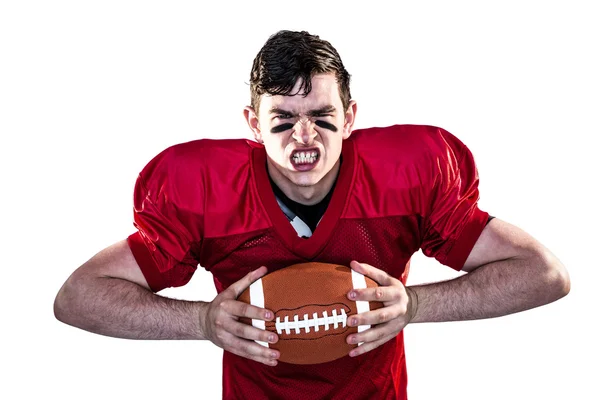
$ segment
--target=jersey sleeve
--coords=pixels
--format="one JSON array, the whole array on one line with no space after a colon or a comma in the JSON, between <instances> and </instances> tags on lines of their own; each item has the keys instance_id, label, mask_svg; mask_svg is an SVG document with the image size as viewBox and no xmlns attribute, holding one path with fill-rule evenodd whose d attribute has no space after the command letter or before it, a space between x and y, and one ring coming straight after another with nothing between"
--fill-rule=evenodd
<instances>
[{"instance_id":1,"label":"jersey sleeve","mask_svg":"<svg viewBox=\"0 0 600 400\"><path fill-rule=\"evenodd\" d=\"M478 205L479 195L479 176L473 155L465 145L447 131L437 128L433 136L430 155L434 158L429 158L428 163L423 169L427 171L430 179L422 188L422 197L427 203L421 248L426 256L436 258L439 262L456 270L461 270L481 233L487 224L489 214L479 209Z\"/></svg>"},{"instance_id":2,"label":"jersey sleeve","mask_svg":"<svg viewBox=\"0 0 600 400\"><path fill-rule=\"evenodd\" d=\"M190 280L198 265L198 249L200 245L202 210L189 206L193 204L203 204L201 199L196 198L201 191L197 177L185 177L186 172L194 168L186 168L184 160L175 154L171 147L155 157L142 171L137 178L134 191L134 225L138 230L128 237L128 244L151 289L156 292L168 287L175 287L184 285ZM186 180L194 183L186 184Z\"/></svg>"}]
</instances>

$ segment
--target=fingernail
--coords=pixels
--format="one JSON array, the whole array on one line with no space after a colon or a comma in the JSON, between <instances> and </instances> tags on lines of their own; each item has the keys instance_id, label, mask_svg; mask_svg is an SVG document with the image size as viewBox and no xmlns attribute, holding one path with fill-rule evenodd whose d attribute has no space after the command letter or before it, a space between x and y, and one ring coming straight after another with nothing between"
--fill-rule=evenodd
<instances>
[{"instance_id":1,"label":"fingernail","mask_svg":"<svg viewBox=\"0 0 600 400\"><path fill-rule=\"evenodd\" d=\"M356 299L357 295L358 294L354 291L351 291L350 294L350 298L352 299Z\"/></svg>"},{"instance_id":2,"label":"fingernail","mask_svg":"<svg viewBox=\"0 0 600 400\"><path fill-rule=\"evenodd\" d=\"M350 326L354 326L357 325L357 320L356 318L352 318L350 321Z\"/></svg>"},{"instance_id":3,"label":"fingernail","mask_svg":"<svg viewBox=\"0 0 600 400\"><path fill-rule=\"evenodd\" d=\"M275 336L273 335L269 335L268 340L269 342L273 343L275 340Z\"/></svg>"},{"instance_id":4,"label":"fingernail","mask_svg":"<svg viewBox=\"0 0 600 400\"><path fill-rule=\"evenodd\" d=\"M271 358L275 358L273 359L277 358L277 353L273 352L270 354Z\"/></svg>"},{"instance_id":5,"label":"fingernail","mask_svg":"<svg viewBox=\"0 0 600 400\"><path fill-rule=\"evenodd\" d=\"M357 354L357 352L355 351L351 351L349 354L350 357L355 357Z\"/></svg>"},{"instance_id":6,"label":"fingernail","mask_svg":"<svg viewBox=\"0 0 600 400\"><path fill-rule=\"evenodd\" d=\"M271 319L272 317L272 316L271 312L267 311L266 313L265 311L265 319Z\"/></svg>"}]
</instances>

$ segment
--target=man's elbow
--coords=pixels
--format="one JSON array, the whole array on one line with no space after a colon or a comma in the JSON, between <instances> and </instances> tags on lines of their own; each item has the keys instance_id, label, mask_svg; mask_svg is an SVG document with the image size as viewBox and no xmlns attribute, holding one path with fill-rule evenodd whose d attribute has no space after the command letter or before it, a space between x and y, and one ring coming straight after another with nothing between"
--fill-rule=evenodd
<instances>
[{"instance_id":1,"label":"man's elbow","mask_svg":"<svg viewBox=\"0 0 600 400\"><path fill-rule=\"evenodd\" d=\"M65 322L66 310L65 304L61 294L62 288L57 295L54 301L53 309L55 318L61 322Z\"/></svg>"},{"instance_id":2,"label":"man's elbow","mask_svg":"<svg viewBox=\"0 0 600 400\"><path fill-rule=\"evenodd\" d=\"M545 269L545 279L547 287L547 293L549 302L555 301L567 295L570 291L570 278L567 270L557 257L555 256L547 250L540 256Z\"/></svg>"},{"instance_id":3,"label":"man's elbow","mask_svg":"<svg viewBox=\"0 0 600 400\"><path fill-rule=\"evenodd\" d=\"M68 278L59 291L54 301L53 309L55 318L60 321L73 326L73 315L77 312L73 309L77 306L78 289L77 278L74 274Z\"/></svg>"},{"instance_id":4,"label":"man's elbow","mask_svg":"<svg viewBox=\"0 0 600 400\"><path fill-rule=\"evenodd\" d=\"M555 273L554 284L556 288L555 290L557 295L557 300L567 295L570 291L571 284L569 274L563 264L558 261L558 265L555 268Z\"/></svg>"}]
</instances>

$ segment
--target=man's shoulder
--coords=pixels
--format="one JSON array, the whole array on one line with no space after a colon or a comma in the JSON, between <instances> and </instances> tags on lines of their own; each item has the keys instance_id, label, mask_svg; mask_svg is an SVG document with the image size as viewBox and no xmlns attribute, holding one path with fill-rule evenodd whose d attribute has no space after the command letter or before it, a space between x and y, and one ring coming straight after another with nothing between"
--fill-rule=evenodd
<instances>
[{"instance_id":1,"label":"man's shoulder","mask_svg":"<svg viewBox=\"0 0 600 400\"><path fill-rule=\"evenodd\" d=\"M244 162L248 162L244 158L249 157L252 148L258 146L256 143L243 139L200 139L176 144L166 148L153 159L150 164L166 164L171 168L180 166L186 168L205 165L213 167L223 164L228 165L237 160Z\"/></svg>"},{"instance_id":2,"label":"man's shoulder","mask_svg":"<svg viewBox=\"0 0 600 400\"><path fill-rule=\"evenodd\" d=\"M395 149L400 148L411 150L415 147L420 148L442 144L448 141L459 141L456 137L443 128L431 125L424 125L403 124L384 127L376 127L354 130L350 138L355 141L359 147L382 147Z\"/></svg>"},{"instance_id":3,"label":"man's shoulder","mask_svg":"<svg viewBox=\"0 0 600 400\"><path fill-rule=\"evenodd\" d=\"M442 155L449 149L456 151L464 146L460 140L443 128L430 125L410 125L406 124L383 127L377 127L355 130L350 137L354 143L360 158L371 158L379 160L401 159L414 161L426 159L430 160L438 155Z\"/></svg>"},{"instance_id":4,"label":"man's shoulder","mask_svg":"<svg viewBox=\"0 0 600 400\"><path fill-rule=\"evenodd\" d=\"M145 180L152 179L162 181L167 179L176 184L180 182L186 182L190 180L199 181L207 174L222 175L229 170L247 166L253 148L259 146L254 142L243 139L202 139L176 144L166 148L149 161L139 175Z\"/></svg>"},{"instance_id":5,"label":"man's shoulder","mask_svg":"<svg viewBox=\"0 0 600 400\"><path fill-rule=\"evenodd\" d=\"M162 152L164 157L175 161L188 162L205 162L209 160L233 157L238 157L250 154L252 148L259 145L247 139L200 139L173 145L167 148Z\"/></svg>"}]
</instances>

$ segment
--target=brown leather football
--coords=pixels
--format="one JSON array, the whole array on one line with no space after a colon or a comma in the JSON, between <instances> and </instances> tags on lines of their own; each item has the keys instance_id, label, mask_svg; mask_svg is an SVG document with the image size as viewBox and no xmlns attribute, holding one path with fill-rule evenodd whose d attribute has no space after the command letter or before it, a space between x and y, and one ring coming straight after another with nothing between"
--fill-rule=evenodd
<instances>
[{"instance_id":1,"label":"brown leather football","mask_svg":"<svg viewBox=\"0 0 600 400\"><path fill-rule=\"evenodd\" d=\"M272 310L275 314L273 321L252 320L243 318L243 322L277 333L279 337L278 343L257 342L260 344L280 351L280 361L295 364L317 364L331 361L348 355L351 349L357 346L346 344L346 338L349 334L368 329L371 326L348 327L347 322L350 316L381 307L383 303L348 300L347 293L353 288L362 288L379 286L373 280L344 266L332 264L313 262L293 265L268 274L255 282L241 294L238 300L260 307Z\"/></svg>"}]
</instances>

